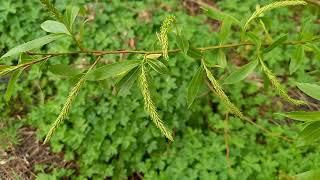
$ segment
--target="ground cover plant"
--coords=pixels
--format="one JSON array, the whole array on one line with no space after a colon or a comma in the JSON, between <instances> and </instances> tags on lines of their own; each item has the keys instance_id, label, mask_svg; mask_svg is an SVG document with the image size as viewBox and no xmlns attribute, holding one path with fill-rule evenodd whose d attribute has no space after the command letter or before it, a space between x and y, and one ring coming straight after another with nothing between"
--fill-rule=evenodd
<instances>
[{"instance_id":1,"label":"ground cover plant","mask_svg":"<svg viewBox=\"0 0 320 180\"><path fill-rule=\"evenodd\" d=\"M42 5L51 16L45 16L40 27L45 31L34 35L32 40L17 46L10 37L22 42L18 29L12 36L4 36L1 75L9 78L1 104L4 128L4 137L17 137L12 133L24 123L38 128L38 137L51 145L53 152L63 152L65 160L76 161L78 168L51 168L47 165L39 165L33 168L39 179L46 178L72 177L97 179L111 177L115 179L135 178L156 179L208 179L293 178L295 174L314 169L319 165L318 153L313 143L318 140L319 124L318 103L307 96L319 99L317 82L319 62L318 33L318 7L309 4L305 1L270 1L257 6L255 1L246 1L239 7L240 2L229 2L221 1L216 4L194 1L146 1L149 6L139 1L103 3L77 2L78 6L59 2L54 6L51 1L41 0ZM40 8L40 2L31 1L22 8L18 3L6 3L3 20L10 18L9 14L36 6ZM23 122L14 123L18 108L8 108L20 103L24 104L21 112L27 112ZM283 117L303 121L300 137L295 137L299 126ZM19 20L16 24L3 26L3 31L21 26ZM316 174L316 170L295 176L299 178ZM297 90L296 84L306 95ZM124 8L131 11L122 13ZM21 36L26 36L25 32L20 32ZM296 11L304 12L297 16ZM35 25L39 22L31 19ZM217 10L216 6L226 11ZM31 17L38 17L36 12ZM198 15L191 16L185 13Z\"/></svg>"}]
</instances>

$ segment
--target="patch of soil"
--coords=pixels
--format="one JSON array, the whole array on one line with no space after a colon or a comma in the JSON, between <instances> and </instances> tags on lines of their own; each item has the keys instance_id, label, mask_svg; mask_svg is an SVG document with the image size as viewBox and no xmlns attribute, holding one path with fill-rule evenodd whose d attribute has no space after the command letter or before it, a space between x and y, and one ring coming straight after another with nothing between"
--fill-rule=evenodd
<instances>
[{"instance_id":1,"label":"patch of soil","mask_svg":"<svg viewBox=\"0 0 320 180\"><path fill-rule=\"evenodd\" d=\"M73 162L69 161L65 161L62 153L52 153L48 145L43 145L42 142L38 141L36 137L36 132L34 128L28 127L24 127L19 130L20 144L16 146L12 146L6 150L0 150L0 179L13 180L19 179L28 180L32 180L36 178L35 165L46 165L45 172L49 172L56 168L77 169L77 165Z\"/></svg>"}]
</instances>

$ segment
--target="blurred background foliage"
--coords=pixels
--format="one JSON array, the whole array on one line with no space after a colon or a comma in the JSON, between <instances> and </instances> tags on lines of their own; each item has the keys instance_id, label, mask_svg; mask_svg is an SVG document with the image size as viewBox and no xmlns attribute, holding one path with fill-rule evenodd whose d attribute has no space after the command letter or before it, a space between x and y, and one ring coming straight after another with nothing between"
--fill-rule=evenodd
<instances>
[{"instance_id":1,"label":"blurred background foliage","mask_svg":"<svg viewBox=\"0 0 320 180\"><path fill-rule=\"evenodd\" d=\"M298 147L296 143L288 142L261 131L256 127L237 118L231 117L226 121L223 109L214 95L204 88L202 96L187 110L186 96L188 84L196 70L197 66L193 59L180 54L171 56L168 63L170 70L169 75L152 74L152 81L157 93L155 98L162 118L170 129L174 129L175 142L171 143L164 138L144 111L142 98L136 86L128 94L119 97L114 95L113 81L89 82L83 87L73 106L69 117L57 131L50 143L51 151L62 152L66 161L73 161L77 168L49 168L50 165L35 165L34 170L39 179L50 179L64 177L102 179L108 177L115 179L139 178L154 179L276 179L280 176L285 178L320 166L320 153L316 146ZM184 35L189 38L194 46L204 46L218 44L218 32L219 22L210 19L203 14L198 6L190 1L170 0L95 1L85 0L70 1L56 0L55 4L60 11L70 4L80 6L89 20L86 24L83 43L87 49L102 50L133 49L150 49L157 39L155 34L159 30L162 20L169 14L175 15ZM0 134L1 148L5 149L11 145L23 142L17 133L19 128L29 125L37 129L37 138L43 139L59 112L73 84L68 80L48 72L49 65L61 63L88 66L91 59L81 55L55 57L47 63L32 67L20 77L14 97L8 104L0 96ZM243 82L223 87L233 102L256 123L277 133L282 133L295 140L299 128L296 124L273 113L295 109L277 97L275 92L264 83L262 74L258 72L253 74ZM46 35L40 28L40 23L48 19L52 19L37 0L10 1L0 0L0 42L1 54L18 44ZM295 97L304 98L294 86L292 82L319 82L320 57L307 54L302 68L292 75L288 75L289 61L294 50L293 46L280 46L271 53L265 56L266 62L290 90L288 91ZM272 38L287 33L290 40L297 40L304 22L309 22L315 33L319 33L319 6L311 6L278 9L266 14L264 18ZM237 0L229 1L205 1L211 5L240 19L248 18L255 9L257 3L265 4L272 1ZM236 67L247 63L252 57L251 52L243 48L227 50L229 66L225 71L217 71L218 77L222 77ZM59 51L76 50L75 46L70 39L64 39L43 47L42 51ZM138 58L132 55L108 55L103 58L104 63ZM0 78L0 92L4 94L8 78ZM227 43L239 43L239 33L233 33ZM263 30L257 25L252 30L258 34ZM226 136L230 153L229 159L226 154ZM13 58L3 63L13 64L18 62ZM168 38L174 43L174 36ZM175 48L175 44L171 42L170 47Z\"/></svg>"}]
</instances>

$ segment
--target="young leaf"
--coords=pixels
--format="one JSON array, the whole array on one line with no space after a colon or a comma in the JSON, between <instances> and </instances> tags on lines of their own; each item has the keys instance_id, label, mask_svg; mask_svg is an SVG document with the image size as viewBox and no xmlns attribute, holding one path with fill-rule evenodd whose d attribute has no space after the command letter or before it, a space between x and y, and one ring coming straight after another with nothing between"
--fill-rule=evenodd
<instances>
[{"instance_id":1,"label":"young leaf","mask_svg":"<svg viewBox=\"0 0 320 180\"><path fill-rule=\"evenodd\" d=\"M168 69L161 61L157 60L149 59L148 61L147 59L147 63L151 66L150 67L160 74L166 74L168 71Z\"/></svg>"},{"instance_id":2,"label":"young leaf","mask_svg":"<svg viewBox=\"0 0 320 180\"><path fill-rule=\"evenodd\" d=\"M224 18L229 18L232 22L233 23L237 24L238 25L242 24L241 23L239 20L232 16L226 13L220 11L212 7L207 5L207 4L201 2L197 2L201 5L201 8L204 12L205 15L212 19L220 21L223 21Z\"/></svg>"},{"instance_id":3,"label":"young leaf","mask_svg":"<svg viewBox=\"0 0 320 180\"><path fill-rule=\"evenodd\" d=\"M73 25L78 14L80 10L80 8L75 6L74 6L67 8L65 16L66 21L69 27L69 29L73 30L71 29L73 29Z\"/></svg>"},{"instance_id":4,"label":"young leaf","mask_svg":"<svg viewBox=\"0 0 320 180\"><path fill-rule=\"evenodd\" d=\"M189 41L186 39L185 38L183 35L177 34L176 37L177 47L178 45L179 49L181 49L184 54L187 54L189 49Z\"/></svg>"},{"instance_id":5,"label":"young leaf","mask_svg":"<svg viewBox=\"0 0 320 180\"><path fill-rule=\"evenodd\" d=\"M287 40L287 36L288 38L287 34L281 36L276 40L269 46L265 49L264 48L264 53L267 53L271 51L278 46Z\"/></svg>"},{"instance_id":6,"label":"young leaf","mask_svg":"<svg viewBox=\"0 0 320 180\"><path fill-rule=\"evenodd\" d=\"M136 67L130 71L124 76L121 79L116 85L117 94L120 95L120 96L125 94L130 90L134 83L137 79L141 70L140 69L139 65L138 67Z\"/></svg>"},{"instance_id":7,"label":"young leaf","mask_svg":"<svg viewBox=\"0 0 320 180\"><path fill-rule=\"evenodd\" d=\"M244 79L255 69L258 64L258 60L257 59L243 66L239 69L230 74L224 81L224 84L231 84L236 83Z\"/></svg>"},{"instance_id":8,"label":"young leaf","mask_svg":"<svg viewBox=\"0 0 320 180\"><path fill-rule=\"evenodd\" d=\"M157 59L161 57L163 55L161 54L150 54L145 57L148 59Z\"/></svg>"},{"instance_id":9,"label":"young leaf","mask_svg":"<svg viewBox=\"0 0 320 180\"><path fill-rule=\"evenodd\" d=\"M217 57L217 61L219 66L223 68L225 68L227 65L226 55L222 49L219 49Z\"/></svg>"},{"instance_id":10,"label":"young leaf","mask_svg":"<svg viewBox=\"0 0 320 180\"><path fill-rule=\"evenodd\" d=\"M231 29L232 21L230 18L226 17L225 19L224 17L220 30L219 35L220 43L225 43L226 40L230 34Z\"/></svg>"},{"instance_id":11,"label":"young leaf","mask_svg":"<svg viewBox=\"0 0 320 180\"><path fill-rule=\"evenodd\" d=\"M293 74L303 63L303 59L305 55L304 54L304 50L303 45L302 47L301 45L297 47L294 53L292 58L291 59L289 68L290 74Z\"/></svg>"},{"instance_id":12,"label":"young leaf","mask_svg":"<svg viewBox=\"0 0 320 180\"><path fill-rule=\"evenodd\" d=\"M320 175L320 169L315 169L317 170L312 170L301 173L294 176L293 179L298 180L315 180L319 179Z\"/></svg>"},{"instance_id":13,"label":"young leaf","mask_svg":"<svg viewBox=\"0 0 320 180\"><path fill-rule=\"evenodd\" d=\"M308 144L315 141L319 140L320 136L320 121L315 121L317 122L313 122L307 125L300 133L300 139L301 137L304 141L305 139L306 144Z\"/></svg>"},{"instance_id":14,"label":"young leaf","mask_svg":"<svg viewBox=\"0 0 320 180\"><path fill-rule=\"evenodd\" d=\"M48 20L46 21L41 24L41 28L45 31L50 33L59 34L64 34L71 35L67 28L63 23L56 21L50 20Z\"/></svg>"},{"instance_id":15,"label":"young leaf","mask_svg":"<svg viewBox=\"0 0 320 180\"><path fill-rule=\"evenodd\" d=\"M202 83L203 83L204 71L203 67L201 66L200 66L197 71L194 75L188 87L188 99L187 97L188 107L190 107L191 106L197 96Z\"/></svg>"},{"instance_id":16,"label":"young leaf","mask_svg":"<svg viewBox=\"0 0 320 180\"><path fill-rule=\"evenodd\" d=\"M119 62L107 65L97 68L93 70L87 74L86 79L92 81L97 81L107 79L121 74L125 73L141 64L141 61L139 60L126 60L128 61Z\"/></svg>"},{"instance_id":17,"label":"young leaf","mask_svg":"<svg viewBox=\"0 0 320 180\"><path fill-rule=\"evenodd\" d=\"M42 37L38 39L33 40L26 43L18 46L10 50L0 58L1 59L6 58L4 57L9 57L20 53L29 51L30 50L38 48L51 42L61 38L65 36L66 35L60 34L53 34L49 35Z\"/></svg>"},{"instance_id":18,"label":"young leaf","mask_svg":"<svg viewBox=\"0 0 320 180\"><path fill-rule=\"evenodd\" d=\"M261 42L261 39L256 35L250 32L247 32L246 34L254 44L259 52L260 49L262 44Z\"/></svg>"},{"instance_id":19,"label":"young leaf","mask_svg":"<svg viewBox=\"0 0 320 180\"><path fill-rule=\"evenodd\" d=\"M201 51L195 48L191 47L190 47L187 53L187 55L195 59L201 59L203 56Z\"/></svg>"},{"instance_id":20,"label":"young leaf","mask_svg":"<svg viewBox=\"0 0 320 180\"><path fill-rule=\"evenodd\" d=\"M315 99L320 100L320 86L315 84L305 83L297 83L297 87L306 94Z\"/></svg>"},{"instance_id":21,"label":"young leaf","mask_svg":"<svg viewBox=\"0 0 320 180\"><path fill-rule=\"evenodd\" d=\"M56 65L52 65L49 67L49 71L53 73L54 74L62 76L67 77L75 76L82 73L85 70L78 69L68 65L62 64L58 64Z\"/></svg>"},{"instance_id":22,"label":"young leaf","mask_svg":"<svg viewBox=\"0 0 320 180\"><path fill-rule=\"evenodd\" d=\"M295 120L300 121L304 121L308 122L313 121L320 121L320 112L312 112L298 111L294 111L296 112L279 113L279 115Z\"/></svg>"},{"instance_id":23,"label":"young leaf","mask_svg":"<svg viewBox=\"0 0 320 180\"><path fill-rule=\"evenodd\" d=\"M22 68L21 70L17 70L13 73L8 85L6 92L4 97L6 102L10 102L9 101L12 95L14 90L15 90L16 84L17 81L23 71Z\"/></svg>"}]
</instances>

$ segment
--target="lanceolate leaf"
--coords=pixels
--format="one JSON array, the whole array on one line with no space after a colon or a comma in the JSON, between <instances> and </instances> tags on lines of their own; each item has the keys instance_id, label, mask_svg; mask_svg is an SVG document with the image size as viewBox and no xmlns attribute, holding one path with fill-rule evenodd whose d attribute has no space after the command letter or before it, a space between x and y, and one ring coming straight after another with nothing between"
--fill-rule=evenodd
<instances>
[{"instance_id":1,"label":"lanceolate leaf","mask_svg":"<svg viewBox=\"0 0 320 180\"><path fill-rule=\"evenodd\" d=\"M202 56L202 52L199 50L195 48L191 47L190 47L188 51L188 56L189 56L196 59L200 59L204 56Z\"/></svg>"},{"instance_id":2,"label":"lanceolate leaf","mask_svg":"<svg viewBox=\"0 0 320 180\"><path fill-rule=\"evenodd\" d=\"M124 76L121 79L116 85L117 94L119 95L123 95L125 94L130 90L134 83L137 79L141 70L139 65L138 67L136 67L130 71Z\"/></svg>"},{"instance_id":3,"label":"lanceolate leaf","mask_svg":"<svg viewBox=\"0 0 320 180\"><path fill-rule=\"evenodd\" d=\"M313 122L308 125L304 128L300 134L300 137L304 140L306 144L308 144L312 142L316 141L320 139L320 121L315 121L317 122Z\"/></svg>"},{"instance_id":4,"label":"lanceolate leaf","mask_svg":"<svg viewBox=\"0 0 320 180\"><path fill-rule=\"evenodd\" d=\"M302 121L320 121L320 112L312 112L298 111L294 111L296 112L280 113L278 114L288 118L295 120Z\"/></svg>"},{"instance_id":5,"label":"lanceolate leaf","mask_svg":"<svg viewBox=\"0 0 320 180\"><path fill-rule=\"evenodd\" d=\"M63 23L56 21L50 20L48 20L46 21L41 24L41 28L45 31L50 33L59 34L64 34L71 35L67 28Z\"/></svg>"},{"instance_id":6,"label":"lanceolate leaf","mask_svg":"<svg viewBox=\"0 0 320 180\"><path fill-rule=\"evenodd\" d=\"M177 34L176 37L177 44L179 48L180 49L181 49L184 54L187 54L189 49L189 42L183 35Z\"/></svg>"},{"instance_id":7,"label":"lanceolate leaf","mask_svg":"<svg viewBox=\"0 0 320 180\"><path fill-rule=\"evenodd\" d=\"M63 64L56 64L58 65L53 65L49 67L49 71L57 75L68 77L75 76L82 73L85 70L75 68L71 66Z\"/></svg>"},{"instance_id":8,"label":"lanceolate leaf","mask_svg":"<svg viewBox=\"0 0 320 180\"><path fill-rule=\"evenodd\" d=\"M161 54L150 54L145 57L148 59L157 59L161 57L163 55Z\"/></svg>"},{"instance_id":9,"label":"lanceolate leaf","mask_svg":"<svg viewBox=\"0 0 320 180\"><path fill-rule=\"evenodd\" d=\"M269 46L265 49L264 48L264 53L270 52L271 51L278 46L287 40L287 34L281 36L276 40Z\"/></svg>"},{"instance_id":10,"label":"lanceolate leaf","mask_svg":"<svg viewBox=\"0 0 320 180\"><path fill-rule=\"evenodd\" d=\"M230 18L226 17L225 19L224 17L220 30L219 35L220 43L225 43L225 42L227 39L229 35L231 30L232 20Z\"/></svg>"},{"instance_id":11,"label":"lanceolate leaf","mask_svg":"<svg viewBox=\"0 0 320 180\"><path fill-rule=\"evenodd\" d=\"M262 43L261 44L261 39L256 35L250 32L247 32L246 34L254 44L256 47L258 51L261 47Z\"/></svg>"},{"instance_id":12,"label":"lanceolate leaf","mask_svg":"<svg viewBox=\"0 0 320 180\"><path fill-rule=\"evenodd\" d=\"M200 66L197 71L194 75L189 85L188 90L188 96L187 100L188 104L188 107L190 107L196 98L197 96L202 83L203 83L204 77L204 70L202 66Z\"/></svg>"},{"instance_id":13,"label":"lanceolate leaf","mask_svg":"<svg viewBox=\"0 0 320 180\"><path fill-rule=\"evenodd\" d=\"M315 169L317 170L312 170L308 171L298 174L293 177L294 179L295 180L315 180L320 179L320 169Z\"/></svg>"},{"instance_id":14,"label":"lanceolate leaf","mask_svg":"<svg viewBox=\"0 0 320 180\"><path fill-rule=\"evenodd\" d=\"M201 6L201 7L206 15L212 19L220 21L223 21L224 18L229 18L232 22L233 23L234 23L238 25L240 25L241 24L239 20L232 16L226 13L220 11L207 5L204 3L198 2Z\"/></svg>"},{"instance_id":15,"label":"lanceolate leaf","mask_svg":"<svg viewBox=\"0 0 320 180\"><path fill-rule=\"evenodd\" d=\"M18 79L23 71L23 69L19 69L21 70L17 70L13 73L8 85L5 95L5 101L8 102L10 100L13 93L15 89L16 85L16 83Z\"/></svg>"},{"instance_id":16,"label":"lanceolate leaf","mask_svg":"<svg viewBox=\"0 0 320 180\"><path fill-rule=\"evenodd\" d=\"M119 62L107 65L97 68L93 70L87 74L86 79L92 81L97 81L107 79L127 72L141 64L141 61L139 60L126 60L128 61Z\"/></svg>"},{"instance_id":17,"label":"lanceolate leaf","mask_svg":"<svg viewBox=\"0 0 320 180\"><path fill-rule=\"evenodd\" d=\"M290 72L290 74L293 74L303 63L304 53L304 49L302 45L301 45L297 47L294 53L292 58L291 59L289 68Z\"/></svg>"},{"instance_id":18,"label":"lanceolate leaf","mask_svg":"<svg viewBox=\"0 0 320 180\"><path fill-rule=\"evenodd\" d=\"M217 61L219 66L223 68L225 68L227 65L226 55L222 49L220 49L218 50Z\"/></svg>"},{"instance_id":19,"label":"lanceolate leaf","mask_svg":"<svg viewBox=\"0 0 320 180\"><path fill-rule=\"evenodd\" d=\"M236 83L244 79L255 69L258 64L258 60L257 59L245 65L239 69L230 74L224 81L224 84L231 84Z\"/></svg>"},{"instance_id":20,"label":"lanceolate leaf","mask_svg":"<svg viewBox=\"0 0 320 180\"><path fill-rule=\"evenodd\" d=\"M73 27L73 25L78 14L80 10L80 8L75 6L71 6L73 7L69 7L66 12L65 17L69 26L69 29L72 29Z\"/></svg>"},{"instance_id":21,"label":"lanceolate leaf","mask_svg":"<svg viewBox=\"0 0 320 180\"><path fill-rule=\"evenodd\" d=\"M39 38L18 46L10 50L0 58L1 59L6 58L4 57L9 57L20 53L29 51L30 50L38 48L49 43L65 36L66 35L60 34L53 34L49 35Z\"/></svg>"},{"instance_id":22,"label":"lanceolate leaf","mask_svg":"<svg viewBox=\"0 0 320 180\"><path fill-rule=\"evenodd\" d=\"M313 98L318 99L316 100L320 100L320 86L315 84L305 83L297 83L298 88L306 94Z\"/></svg>"},{"instance_id":23,"label":"lanceolate leaf","mask_svg":"<svg viewBox=\"0 0 320 180\"><path fill-rule=\"evenodd\" d=\"M156 60L149 59L148 61L147 59L147 63L151 66L150 67L156 71L157 72L161 74L166 74L168 72L168 68L160 61L155 59Z\"/></svg>"}]
</instances>

